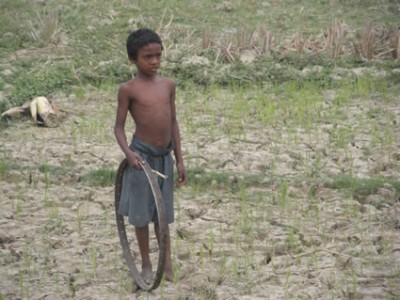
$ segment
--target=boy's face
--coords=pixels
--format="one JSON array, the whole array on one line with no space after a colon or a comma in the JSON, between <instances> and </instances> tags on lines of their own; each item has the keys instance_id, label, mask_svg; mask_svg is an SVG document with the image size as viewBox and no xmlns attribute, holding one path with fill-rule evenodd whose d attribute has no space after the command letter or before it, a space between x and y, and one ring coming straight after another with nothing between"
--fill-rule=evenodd
<instances>
[{"instance_id":1,"label":"boy's face","mask_svg":"<svg viewBox=\"0 0 400 300\"><path fill-rule=\"evenodd\" d=\"M137 58L133 61L137 67L139 72L143 74L148 76L152 76L156 74L161 62L161 54L162 52L161 45L157 43L151 43L139 49L137 53Z\"/></svg>"}]
</instances>

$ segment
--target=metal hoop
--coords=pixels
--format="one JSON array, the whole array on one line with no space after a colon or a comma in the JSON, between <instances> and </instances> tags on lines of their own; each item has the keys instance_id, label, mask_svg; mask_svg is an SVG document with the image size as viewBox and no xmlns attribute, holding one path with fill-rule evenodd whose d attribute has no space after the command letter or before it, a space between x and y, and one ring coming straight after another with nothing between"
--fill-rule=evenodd
<instances>
[{"instance_id":1,"label":"metal hoop","mask_svg":"<svg viewBox=\"0 0 400 300\"><path fill-rule=\"evenodd\" d=\"M122 181L125 170L128 166L129 161L125 158L120 164L116 175L115 186L115 207L116 219L120 242L123 252L123 256L129 269L131 275L136 283L142 290L149 291L157 288L161 281L164 271L168 234L168 226L160 189L156 178L147 162L141 163L141 166L147 177L154 196L157 211L159 228L159 254L157 270L151 284L147 284L140 275L135 263L135 258L130 249L126 233L124 217L118 213L119 206L122 188Z\"/></svg>"}]
</instances>

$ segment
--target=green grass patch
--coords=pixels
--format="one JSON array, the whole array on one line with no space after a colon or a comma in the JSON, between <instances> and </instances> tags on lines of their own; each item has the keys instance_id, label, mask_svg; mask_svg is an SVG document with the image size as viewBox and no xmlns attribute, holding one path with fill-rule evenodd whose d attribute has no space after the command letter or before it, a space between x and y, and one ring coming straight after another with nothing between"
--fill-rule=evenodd
<instances>
[{"instance_id":1,"label":"green grass patch","mask_svg":"<svg viewBox=\"0 0 400 300\"><path fill-rule=\"evenodd\" d=\"M261 186L265 175L259 174L235 174L224 172L220 172L212 171L210 172L200 168L191 168L187 170L188 182L190 186L196 189L204 191L213 188L221 188L223 189L237 191L244 188Z\"/></svg>"},{"instance_id":2,"label":"green grass patch","mask_svg":"<svg viewBox=\"0 0 400 300\"><path fill-rule=\"evenodd\" d=\"M400 197L400 181L381 177L359 178L349 175L340 175L335 177L329 182L325 183L325 186L333 189L342 190L349 190L354 198L358 199L363 198L376 193L379 188L387 187L391 187L395 190L398 197Z\"/></svg>"},{"instance_id":3,"label":"green grass patch","mask_svg":"<svg viewBox=\"0 0 400 300\"><path fill-rule=\"evenodd\" d=\"M84 182L91 186L110 186L114 185L116 176L116 172L115 169L107 168L99 168L99 169L91 171L82 177L83 181Z\"/></svg>"},{"instance_id":4,"label":"green grass patch","mask_svg":"<svg viewBox=\"0 0 400 300\"><path fill-rule=\"evenodd\" d=\"M386 94L388 89L396 89L399 76L390 73L392 69L398 67L398 62L390 60L377 60L365 61L351 55L345 55L332 59L331 55L300 51L282 51L281 44L296 32L301 32L304 38L326 31L334 17L361 32L366 20L389 27L397 20L393 1L383 1L378 4L368 0L360 6L357 1L276 1L228 1L218 3L209 0L196 3L187 11L188 1L172 1L168 5L151 1L137 1L130 3L106 2L98 0L90 2L59 0L44 4L20 0L5 0L0 5L0 55L13 75L4 76L4 81L13 87L6 89L0 79L0 90L5 90L4 101L0 101L0 114L7 108L18 105L37 96L49 97L59 90L68 94L74 86L90 85L97 88L105 83L118 84L131 78L135 68L127 65L125 42L130 31L139 27L148 27L159 31L166 48L161 74L174 78L182 89L188 82L207 87L213 84L223 86L235 85L252 87L256 85L266 86L293 83L299 85L310 83L324 89L337 87L344 83L331 80L336 68L376 67L387 71L390 85L370 79L360 81L348 91L359 97L370 96L372 90L381 88L381 93ZM274 39L273 48L268 55L258 55L253 63L242 63L239 58L241 53L252 48L248 40L251 36L259 51L263 42L259 26L271 32ZM203 32L211 32L210 36L220 47L203 47ZM190 64L182 63L193 56L201 56L209 60L209 64ZM292 117L299 119L312 118L307 109ZM229 44L234 58L228 61L224 58ZM312 71L300 77L299 72L318 66L319 71ZM348 98L346 91L338 96L338 101ZM321 10L330 12L329 18L321 14ZM264 118L268 119L269 111L267 106ZM15 57L15 51L24 50ZM347 77L343 75L343 82L349 81ZM354 5L358 11L354 17ZM307 95L303 93L302 98L306 99Z\"/></svg>"},{"instance_id":5,"label":"green grass patch","mask_svg":"<svg viewBox=\"0 0 400 300\"><path fill-rule=\"evenodd\" d=\"M52 165L45 163L38 166L39 171L45 174L56 176L62 176L68 173L71 170L66 169L65 167Z\"/></svg>"},{"instance_id":6,"label":"green grass patch","mask_svg":"<svg viewBox=\"0 0 400 300\"><path fill-rule=\"evenodd\" d=\"M6 154L3 159L0 159L0 180L6 181L8 182L12 182L16 180L21 180L22 178L20 171L23 169L20 165L11 160Z\"/></svg>"},{"instance_id":7,"label":"green grass patch","mask_svg":"<svg viewBox=\"0 0 400 300\"><path fill-rule=\"evenodd\" d=\"M68 92L71 86L78 83L77 79L75 78L71 69L68 65L60 65L50 66L43 68L31 70L27 72L22 65L19 72L14 76L11 79L14 83L12 87L11 92L8 98L7 107L0 107L0 112L9 107L18 106L39 96L51 97L55 92L59 91ZM7 104L2 102L1 104L5 106Z\"/></svg>"},{"instance_id":8,"label":"green grass patch","mask_svg":"<svg viewBox=\"0 0 400 300\"><path fill-rule=\"evenodd\" d=\"M374 1L366 1L360 6L358 1L276 1L272 2L244 1L228 1L219 4L209 0L196 3L189 12L186 8L187 1L173 1L167 5L150 1L138 1L130 3L106 2L98 0L90 2L60 0L42 5L21 0L7 0L0 3L0 57L4 58L11 75L4 75L0 83L4 98L0 103L0 113L10 107L19 105L37 96L51 97L54 93L61 91L67 94L74 90L79 100L86 98L82 86L92 86L98 88L108 85L112 86L131 78L135 68L126 64L125 40L130 31L143 25L159 31L165 46L164 64L160 72L177 80L180 89L190 89L199 84L205 91L223 87L231 90L234 96L231 108L227 104L224 114L231 119L255 120L264 125L273 125L282 121L286 127L294 132L298 127L309 129L315 122L336 121L341 108L355 98L370 100L390 97L397 94L399 77L390 71L399 66L398 61L386 60L367 60L352 56L341 56L334 59L325 53L286 51L277 47L295 32L301 33L304 40L316 33L325 32L335 17L349 25L359 35L365 24L366 20L389 27L397 20L394 1L381 1L378 6ZM235 176L225 173L189 170L192 182L203 189L211 184L223 187L236 186L235 179L247 186L258 185L258 175ZM260 42L260 25L272 33L275 40L274 49L267 55L256 56L254 63L242 63L239 58L241 51L234 52L236 47L246 51L247 43L241 43L240 32L247 38L253 35L255 44ZM338 148L344 148L353 138L355 133L346 127L339 127L332 130L330 142ZM338 111L321 116L325 99L323 92L327 89L333 89L337 92L333 101ZM350 68L374 68L386 71L387 76L382 78L374 76L354 76ZM201 44L203 31L208 31L211 39L219 42L223 47L196 47ZM181 63L192 56L201 56L209 60L209 64L187 64ZM244 130L232 121L227 128L227 134L240 135ZM223 58L229 44L235 60L229 62ZM393 133L389 129L383 142L391 144ZM89 177L108 178L99 169L98 174L85 175ZM46 173L62 173L56 168L49 166ZM17 56L10 55L20 49L29 50ZM88 128L96 127L96 122L88 122ZM331 13L328 19L322 12L327 10ZM215 127L213 114L211 121L211 129ZM332 80L335 75L343 80Z\"/></svg>"},{"instance_id":9,"label":"green grass patch","mask_svg":"<svg viewBox=\"0 0 400 300\"><path fill-rule=\"evenodd\" d=\"M31 19L34 14L34 5L32 1L15 0L11 1L0 1L0 58L4 56L8 53L24 47L29 43L29 32L26 20Z\"/></svg>"},{"instance_id":10,"label":"green grass patch","mask_svg":"<svg viewBox=\"0 0 400 300\"><path fill-rule=\"evenodd\" d=\"M9 169L9 164L6 162L8 161L0 160L0 180L4 180L6 177L6 175Z\"/></svg>"}]
</instances>

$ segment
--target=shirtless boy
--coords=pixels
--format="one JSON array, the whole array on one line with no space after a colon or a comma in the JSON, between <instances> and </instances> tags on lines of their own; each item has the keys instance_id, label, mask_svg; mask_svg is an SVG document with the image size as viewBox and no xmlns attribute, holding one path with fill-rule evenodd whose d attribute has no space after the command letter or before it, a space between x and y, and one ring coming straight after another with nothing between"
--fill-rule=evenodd
<instances>
[{"instance_id":1,"label":"shirtless boy","mask_svg":"<svg viewBox=\"0 0 400 300\"><path fill-rule=\"evenodd\" d=\"M137 73L135 77L120 86L118 94L118 105L114 132L119 145L129 161L129 165L124 174L119 213L128 217L130 223L134 225L142 261L142 277L147 282L152 279L152 266L149 255L149 223L154 221L155 231L158 235L157 213L153 196L145 174L138 162L146 160L152 168L168 176L168 179L158 179L165 207L168 225L174 221L173 200L173 160L170 153L174 152L176 166L178 174L177 182L178 186L186 183L187 178L182 155L179 127L176 117L175 100L175 82L167 78L161 77L157 73L160 64L163 47L160 37L154 32L148 29L138 29L130 34L127 40L128 59L137 66ZM173 273L170 241L168 233L167 249L164 276L166 280L173 281ZM134 121L135 127L132 143L128 146L125 130L125 122L129 112Z\"/></svg>"}]
</instances>

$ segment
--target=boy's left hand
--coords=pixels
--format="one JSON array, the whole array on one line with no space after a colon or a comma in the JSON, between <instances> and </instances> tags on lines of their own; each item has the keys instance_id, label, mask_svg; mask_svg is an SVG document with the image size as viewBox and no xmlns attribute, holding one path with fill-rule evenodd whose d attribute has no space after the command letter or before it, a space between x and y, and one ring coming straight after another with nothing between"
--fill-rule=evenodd
<instances>
[{"instance_id":1,"label":"boy's left hand","mask_svg":"<svg viewBox=\"0 0 400 300\"><path fill-rule=\"evenodd\" d=\"M176 163L176 164L178 175L179 176L176 182L178 186L178 187L186 184L187 180L187 176L185 168L183 163Z\"/></svg>"}]
</instances>

